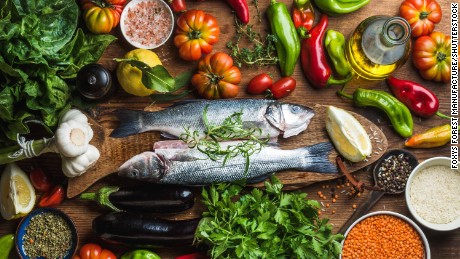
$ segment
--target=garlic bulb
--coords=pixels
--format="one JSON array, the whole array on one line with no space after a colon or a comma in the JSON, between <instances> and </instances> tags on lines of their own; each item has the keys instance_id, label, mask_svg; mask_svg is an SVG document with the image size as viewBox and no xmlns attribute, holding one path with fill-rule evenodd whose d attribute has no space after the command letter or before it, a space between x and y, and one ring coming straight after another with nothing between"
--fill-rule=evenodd
<instances>
[{"instance_id":1,"label":"garlic bulb","mask_svg":"<svg viewBox=\"0 0 460 259\"><path fill-rule=\"evenodd\" d=\"M62 116L60 123L55 135L56 141L56 146L60 153L64 156L69 157L73 157L78 156L86 152L88 148L89 142L93 136L93 131L88 123L88 118L82 113L78 110L74 109L71 109Z\"/></svg>"},{"instance_id":2,"label":"garlic bulb","mask_svg":"<svg viewBox=\"0 0 460 259\"><path fill-rule=\"evenodd\" d=\"M100 156L98 149L92 145L89 145L86 152L76 157L62 157L62 168L64 175L70 178L78 176L84 173L96 163Z\"/></svg>"}]
</instances>

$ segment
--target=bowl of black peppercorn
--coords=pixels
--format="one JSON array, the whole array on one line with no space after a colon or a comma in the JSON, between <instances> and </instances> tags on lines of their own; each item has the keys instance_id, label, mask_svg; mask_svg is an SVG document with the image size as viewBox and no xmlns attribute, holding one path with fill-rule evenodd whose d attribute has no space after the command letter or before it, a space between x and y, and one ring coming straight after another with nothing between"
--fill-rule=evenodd
<instances>
[{"instance_id":1,"label":"bowl of black peppercorn","mask_svg":"<svg viewBox=\"0 0 460 259\"><path fill-rule=\"evenodd\" d=\"M398 194L404 192L409 176L414 168L418 165L418 161L414 155L408 151L401 149L395 149L387 152L378 160L374 167L373 173L374 177L375 184L382 189L387 193L392 194Z\"/></svg>"}]
</instances>

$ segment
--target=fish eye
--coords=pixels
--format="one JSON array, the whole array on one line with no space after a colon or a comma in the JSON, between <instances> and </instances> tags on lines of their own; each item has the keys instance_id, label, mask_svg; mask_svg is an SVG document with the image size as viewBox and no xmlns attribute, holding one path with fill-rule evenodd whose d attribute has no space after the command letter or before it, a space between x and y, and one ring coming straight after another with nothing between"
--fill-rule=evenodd
<instances>
[{"instance_id":1,"label":"fish eye","mask_svg":"<svg viewBox=\"0 0 460 259\"><path fill-rule=\"evenodd\" d=\"M137 169L133 169L131 172L132 175L134 176L138 176L139 174L139 170Z\"/></svg>"},{"instance_id":2,"label":"fish eye","mask_svg":"<svg viewBox=\"0 0 460 259\"><path fill-rule=\"evenodd\" d=\"M301 111L299 110L301 110L299 106L291 106L291 112L293 113L297 113Z\"/></svg>"}]
</instances>

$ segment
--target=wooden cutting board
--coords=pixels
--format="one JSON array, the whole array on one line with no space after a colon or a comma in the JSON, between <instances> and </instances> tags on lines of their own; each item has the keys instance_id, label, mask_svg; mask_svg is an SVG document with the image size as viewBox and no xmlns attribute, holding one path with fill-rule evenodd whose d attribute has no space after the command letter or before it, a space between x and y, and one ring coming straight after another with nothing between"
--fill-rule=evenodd
<instances>
[{"instance_id":1,"label":"wooden cutting board","mask_svg":"<svg viewBox=\"0 0 460 259\"><path fill-rule=\"evenodd\" d=\"M123 163L130 158L142 152L152 150L153 144L161 139L157 132L147 132L130 136L123 138L113 138L109 137L112 130L105 128L98 122L90 117L90 120L94 134L91 144L97 147L100 151L101 155L96 165L82 175L74 178L69 179L67 191L68 198L72 198L84 191L96 182L106 176L116 172ZM279 139L281 149L292 149L304 146L307 146L326 141L330 141L325 128L326 108L328 106L316 105L313 108L316 114L311 121L307 130L296 136L291 137L287 139ZM375 124L358 114L351 112L358 120L363 125L371 139L373 147L373 154L367 160L357 163L349 164L348 169L353 172L373 163L381 157L388 147L388 143L384 134ZM341 175L334 173L327 174L321 173L293 171L285 171L277 173L277 177L280 179L287 189L295 189L303 187L319 181L324 181L340 177ZM338 154L334 149L330 154L329 161L334 162ZM255 186L261 186L264 184L260 183Z\"/></svg>"}]
</instances>

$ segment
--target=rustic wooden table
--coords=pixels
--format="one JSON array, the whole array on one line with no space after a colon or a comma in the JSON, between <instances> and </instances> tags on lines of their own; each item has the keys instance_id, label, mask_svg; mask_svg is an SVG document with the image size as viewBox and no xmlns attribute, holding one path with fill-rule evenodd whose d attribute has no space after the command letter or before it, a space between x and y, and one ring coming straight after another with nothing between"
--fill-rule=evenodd
<instances>
[{"instance_id":1,"label":"rustic wooden table","mask_svg":"<svg viewBox=\"0 0 460 259\"><path fill-rule=\"evenodd\" d=\"M334 87L318 91L311 88L304 78L299 63L293 76L297 81L297 88L293 94L283 100L306 105L318 103L326 105L334 105L362 114L381 128L387 137L389 144L389 149L403 148L404 140L392 130L389 121L383 113L374 109L366 109L354 108L351 103L336 96ZM401 1L387 0L375 0L360 10L351 14L330 18L329 28L340 31L348 37L357 25L366 18L373 15L398 15L398 9ZM90 242L103 243L93 235L91 228L92 219L105 211L92 203L70 198L58 207L69 215L74 221L78 229L80 245ZM220 40L215 46L215 51L229 52L225 45L234 36L233 15L231 10L223 1L215 0L210 0L203 2L187 2L188 9L201 9L217 17L221 30ZM90 110L90 114L100 121L105 127L113 127L113 123L104 119L104 115L113 110L122 108L143 109L151 104L150 99L131 96L119 89L115 96L106 102ZM424 229L429 241L432 258L449 259L460 258L460 230L453 231L448 233L437 233ZM329 198L323 202L332 204L329 208L325 208L321 216L329 218L336 232L353 212L352 205L360 203L369 193L365 192L361 196L350 200L338 188L339 198L335 204ZM440 111L448 115L450 104L450 85L424 81L420 76L410 60L396 72L396 77L412 80L427 86L436 93L441 102ZM177 50L170 39L167 44L155 51L159 56L166 68L174 75L195 67L196 63L184 62L178 57ZM120 57L133 48L124 42L118 27L113 33L120 39L109 47L100 62L112 71L116 69L116 63L112 59L116 57ZM371 211L387 210L397 212L412 218L406 206L403 193L399 195L385 195ZM21 162L20 164L26 171L32 164L39 165L51 174L56 175L57 182L62 179L59 159L54 155L44 155L39 158ZM244 87L253 76L263 71L272 73L275 79L280 78L277 67L249 68L245 67L242 71L241 91L238 98L249 97L245 94ZM411 150L420 161L436 156L449 156L449 145L440 148ZM437 117L426 119L414 118L414 130L416 134L430 127L447 123L447 121ZM439 0L443 11L443 19L435 28L445 33L450 33L450 1ZM330 181L311 185L302 189L313 199L318 199L317 191L329 192L324 187L336 186L337 181ZM181 248L179 249L155 249L164 258L173 258L178 255L193 251L193 248ZM0 219L0 235L14 232L20 220L5 221ZM266 17L262 15L262 23L258 23L254 17L256 13L254 6L249 2L252 22L255 29L265 33L267 26ZM192 210L179 215L173 215L172 218L190 218L199 216L203 209L199 202ZM121 184L120 180L115 177L108 177L91 188L92 191L103 185L112 184ZM370 181L371 175L370 170L363 170L355 174L361 179ZM259 0L260 9L263 15L269 4L269 0ZM126 248L103 244L120 254L128 249ZM386 83L382 82L372 88L388 90ZM10 257L17 258L17 253L13 252ZM282 0L290 6L292 1Z\"/></svg>"}]
</instances>

